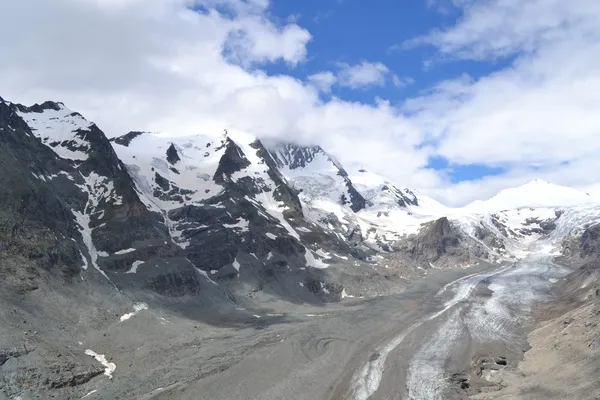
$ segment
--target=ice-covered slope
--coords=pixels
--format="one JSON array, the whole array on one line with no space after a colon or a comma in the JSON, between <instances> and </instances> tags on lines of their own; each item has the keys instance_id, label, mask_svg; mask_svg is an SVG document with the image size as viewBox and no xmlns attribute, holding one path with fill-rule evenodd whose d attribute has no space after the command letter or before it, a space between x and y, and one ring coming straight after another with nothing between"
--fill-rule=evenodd
<instances>
[{"instance_id":1,"label":"ice-covered slope","mask_svg":"<svg viewBox=\"0 0 600 400\"><path fill-rule=\"evenodd\" d=\"M446 208L435 201L419 194L413 190L398 187L382 177L363 168L344 169L340 163L318 146L305 146L289 143L270 143L269 149L281 172L294 188L300 191L300 195L307 218L325 229L332 230L352 241L363 241L378 250L390 250L393 243L408 234L416 233L423 224L444 215Z\"/></svg>"},{"instance_id":2,"label":"ice-covered slope","mask_svg":"<svg viewBox=\"0 0 600 400\"><path fill-rule=\"evenodd\" d=\"M587 227L600 222L600 203L592 196L580 190L537 179L519 187L501 190L498 194L487 200L474 202L460 209L452 210L453 220L468 234L483 241L493 242L497 255L520 258L526 255L533 247L540 246L555 252L559 250L563 240L569 236L578 234ZM479 230L485 228L485 236Z\"/></svg>"},{"instance_id":3,"label":"ice-covered slope","mask_svg":"<svg viewBox=\"0 0 600 400\"><path fill-rule=\"evenodd\" d=\"M435 200L413 189L406 188L402 188L379 175L361 167L349 168L349 178L352 182L355 188L361 193L368 203L368 208L373 209L408 209L414 212L422 214L434 214L447 213L447 208Z\"/></svg>"},{"instance_id":4,"label":"ice-covered slope","mask_svg":"<svg viewBox=\"0 0 600 400\"><path fill-rule=\"evenodd\" d=\"M466 206L465 210L469 212L489 212L520 208L559 207L566 207L586 204L594 201L594 197L587 193L577 189L558 185L538 179L537 179L519 187L501 190L498 194L487 200L483 201L476 201Z\"/></svg>"},{"instance_id":5,"label":"ice-covered slope","mask_svg":"<svg viewBox=\"0 0 600 400\"><path fill-rule=\"evenodd\" d=\"M293 186L303 192L302 197L308 202L317 203L325 209L329 207L346 206L356 213L367 205L362 195L356 191L346 172L335 159L318 146L305 147L289 143L275 143L270 148L270 152L280 171Z\"/></svg>"}]
</instances>

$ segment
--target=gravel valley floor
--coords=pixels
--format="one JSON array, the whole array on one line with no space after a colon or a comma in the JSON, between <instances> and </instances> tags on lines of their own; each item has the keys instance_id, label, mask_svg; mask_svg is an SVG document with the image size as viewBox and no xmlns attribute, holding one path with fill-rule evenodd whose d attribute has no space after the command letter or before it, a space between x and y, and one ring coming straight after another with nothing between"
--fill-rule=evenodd
<instances>
[{"instance_id":1,"label":"gravel valley floor","mask_svg":"<svg viewBox=\"0 0 600 400\"><path fill-rule=\"evenodd\" d=\"M551 298L551 287L569 271L553 263L546 254L533 254L517 264L498 266L487 265L466 270L440 271L413 283L403 294L368 300L349 298L338 304L320 307L274 303L271 310L235 310L237 317L233 320L229 311L215 314L211 325L196 321L187 315L162 311L152 305L152 301L132 303L131 311L108 312L126 299L106 300L105 294L93 293L98 300L86 303L77 311L60 309L60 298L55 298L56 315L36 316L7 311L3 316L3 336L26 329L28 342L24 347L37 350L7 360L2 372L9 375L35 356L52 366L52 360L81 359L86 352L87 365L96 375L83 385L58 389L56 398L112 399L117 398L154 399L386 399L432 400L439 399L509 399L566 398L561 396L535 397L522 388L545 385L534 393L550 393L553 387L564 389L567 382L548 382L543 377L547 369L561 368L561 359L568 360L567 352L580 342L574 341L560 355L552 358L547 348L555 337L564 335L565 323L561 318L534 332L529 338L535 349L525 354L525 361L519 365L528 346L527 333L532 327L530 318L536 305ZM577 327L588 320L575 314L570 325L572 338L580 335ZM573 383L581 372L574 365L563 377ZM584 364L585 376L597 376L597 365ZM588 384L574 399L583 398L598 388ZM105 320L92 329L85 324L93 320ZM593 307L584 312L597 313ZM61 320L59 331L53 328Z\"/></svg>"}]
</instances>

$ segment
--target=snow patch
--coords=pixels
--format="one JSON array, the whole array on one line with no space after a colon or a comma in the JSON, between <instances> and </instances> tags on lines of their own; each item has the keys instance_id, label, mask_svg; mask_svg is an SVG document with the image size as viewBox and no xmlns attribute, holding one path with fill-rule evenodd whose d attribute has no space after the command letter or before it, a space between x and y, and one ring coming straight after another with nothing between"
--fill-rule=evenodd
<instances>
[{"instance_id":1,"label":"snow patch","mask_svg":"<svg viewBox=\"0 0 600 400\"><path fill-rule=\"evenodd\" d=\"M120 317L120 322L122 322L128 320L134 316L138 313L143 310L147 310L148 308L147 304L143 303L135 303L133 307L134 311L132 313L128 313Z\"/></svg>"},{"instance_id":2,"label":"snow patch","mask_svg":"<svg viewBox=\"0 0 600 400\"><path fill-rule=\"evenodd\" d=\"M97 392L99 390L92 390L82 397L83 398L81 399L86 398L91 395Z\"/></svg>"},{"instance_id":3,"label":"snow patch","mask_svg":"<svg viewBox=\"0 0 600 400\"><path fill-rule=\"evenodd\" d=\"M144 261L143 261L138 260L134 261L131 267L126 273L127 274L137 273L137 269L140 265L144 264Z\"/></svg>"},{"instance_id":4,"label":"snow patch","mask_svg":"<svg viewBox=\"0 0 600 400\"><path fill-rule=\"evenodd\" d=\"M105 369L104 375L108 376L109 379L112 379L113 375L112 375L116 368L115 364L111 362L108 362L104 354L99 354L90 349L86 349L85 354L93 357L106 368Z\"/></svg>"},{"instance_id":5,"label":"snow patch","mask_svg":"<svg viewBox=\"0 0 600 400\"><path fill-rule=\"evenodd\" d=\"M324 269L329 267L329 265L320 260L315 258L315 257L310 249L306 248L305 257L306 262L306 266L315 268L320 269Z\"/></svg>"},{"instance_id":6,"label":"snow patch","mask_svg":"<svg viewBox=\"0 0 600 400\"><path fill-rule=\"evenodd\" d=\"M236 224L223 224L224 227L232 229L235 228L241 229L241 232L245 232L248 231L249 221L241 218L240 219Z\"/></svg>"},{"instance_id":7,"label":"snow patch","mask_svg":"<svg viewBox=\"0 0 600 400\"><path fill-rule=\"evenodd\" d=\"M137 250L133 248L130 248L121 250L115 252L115 254L120 255L121 255L136 251Z\"/></svg>"}]
</instances>

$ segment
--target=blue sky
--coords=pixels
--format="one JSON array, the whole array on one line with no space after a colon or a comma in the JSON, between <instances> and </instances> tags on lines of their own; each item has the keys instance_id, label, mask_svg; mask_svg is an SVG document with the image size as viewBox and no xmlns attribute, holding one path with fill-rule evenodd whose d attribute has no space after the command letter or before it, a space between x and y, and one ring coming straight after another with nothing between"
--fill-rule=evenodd
<instances>
[{"instance_id":1,"label":"blue sky","mask_svg":"<svg viewBox=\"0 0 600 400\"><path fill-rule=\"evenodd\" d=\"M405 41L426 34L432 30L453 26L463 13L449 2L433 3L421 0L379 0L372 2L361 0L310 0L298 2L283 0L276 0L271 3L270 12L275 18L282 21L293 20L310 31L313 36L307 47L310 55L305 63L293 66L283 62L259 66L270 74L287 74L303 80L313 74L334 69L340 63L354 65L364 61L383 63L395 74L407 82L400 87L388 84L365 87L359 90L335 85L329 93L321 94L325 100L335 95L346 100L373 104L378 97L389 101L394 105L400 105L407 99L418 96L441 81L453 79L465 75L477 79L509 65L514 58L509 56L482 61L452 59L440 56L433 46L402 46ZM442 172L454 183L499 175L507 170L501 165L490 166L482 164L454 164L442 157L436 156L431 158L428 167Z\"/></svg>"}]
</instances>

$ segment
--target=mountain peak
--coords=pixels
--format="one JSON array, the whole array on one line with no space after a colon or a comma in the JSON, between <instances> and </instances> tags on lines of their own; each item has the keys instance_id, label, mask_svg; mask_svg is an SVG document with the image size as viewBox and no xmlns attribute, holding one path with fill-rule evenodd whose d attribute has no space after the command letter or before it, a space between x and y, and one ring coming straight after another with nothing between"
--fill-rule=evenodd
<instances>
[{"instance_id":1,"label":"mountain peak","mask_svg":"<svg viewBox=\"0 0 600 400\"><path fill-rule=\"evenodd\" d=\"M500 191L494 196L487 200L483 201L476 201L466 206L465 209L482 212L485 211L496 211L521 208L550 207L566 207L579 205L588 203L593 200L589 194L583 191L549 182L542 179L536 179L517 187L504 189Z\"/></svg>"}]
</instances>

